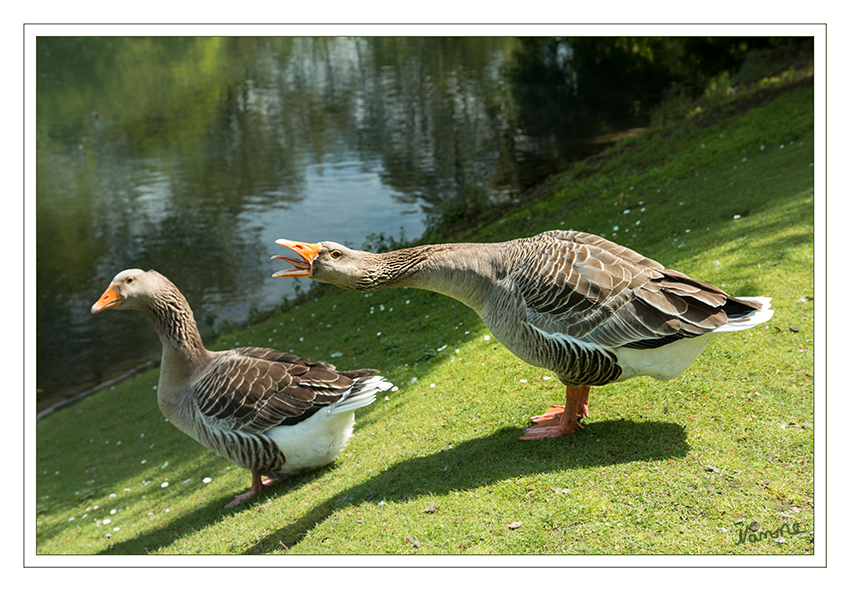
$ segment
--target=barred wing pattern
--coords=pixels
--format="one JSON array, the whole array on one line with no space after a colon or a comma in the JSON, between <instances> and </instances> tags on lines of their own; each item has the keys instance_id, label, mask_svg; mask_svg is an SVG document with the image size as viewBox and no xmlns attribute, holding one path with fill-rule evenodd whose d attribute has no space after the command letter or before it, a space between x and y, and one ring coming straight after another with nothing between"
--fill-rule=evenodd
<instances>
[{"instance_id":1,"label":"barred wing pattern","mask_svg":"<svg viewBox=\"0 0 850 591\"><path fill-rule=\"evenodd\" d=\"M550 231L525 240L538 242L537 248L527 248L528 261L514 270L512 275L526 302L529 322L545 332L562 334L610 349L625 347L640 349L658 347L682 338L699 336L725 325L730 317L741 316L759 309L759 304L734 298L714 286L692 279L636 252L597 236L580 232Z\"/></svg>"},{"instance_id":2,"label":"barred wing pattern","mask_svg":"<svg viewBox=\"0 0 850 591\"><path fill-rule=\"evenodd\" d=\"M307 419L315 413L356 393L359 385L355 378L377 374L377 370L366 369L353 371L339 372L330 364L305 360L294 355L270 349L249 347L226 352L194 382L193 393L198 409L208 425L219 429L254 434L260 434L280 425L292 425Z\"/></svg>"}]
</instances>

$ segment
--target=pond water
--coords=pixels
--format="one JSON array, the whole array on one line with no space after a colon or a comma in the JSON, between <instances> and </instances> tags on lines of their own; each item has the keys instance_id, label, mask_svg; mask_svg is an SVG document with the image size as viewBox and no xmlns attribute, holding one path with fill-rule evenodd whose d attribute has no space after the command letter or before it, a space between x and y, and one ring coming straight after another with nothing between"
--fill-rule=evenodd
<instances>
[{"instance_id":1,"label":"pond water","mask_svg":"<svg viewBox=\"0 0 850 591\"><path fill-rule=\"evenodd\" d=\"M456 192L473 186L497 200L509 199L563 166L569 157L562 138L522 130L516 80L516 57L524 42L509 38L248 38L41 37L37 44L37 375L39 411L159 355L159 342L144 314L120 313L93 316L89 309L116 273L127 268L156 269L171 279L188 298L202 329L247 319L252 311L271 308L293 295L294 282L270 279L279 266L268 257L282 250L273 242L280 237L310 241L331 239L359 248L371 234L417 239L426 227L428 211Z\"/></svg>"}]
</instances>

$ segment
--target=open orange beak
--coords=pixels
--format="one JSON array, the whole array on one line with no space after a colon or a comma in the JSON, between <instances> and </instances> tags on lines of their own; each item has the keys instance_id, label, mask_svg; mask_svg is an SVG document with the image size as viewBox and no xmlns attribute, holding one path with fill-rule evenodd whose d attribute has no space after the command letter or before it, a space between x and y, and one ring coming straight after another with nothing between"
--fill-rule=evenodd
<instances>
[{"instance_id":1,"label":"open orange beak","mask_svg":"<svg viewBox=\"0 0 850 591\"><path fill-rule=\"evenodd\" d=\"M91 311L94 314L106 309L111 308L119 304L123 300L119 293L115 284L110 284L106 291L103 294L92 306Z\"/></svg>"},{"instance_id":2,"label":"open orange beak","mask_svg":"<svg viewBox=\"0 0 850 591\"><path fill-rule=\"evenodd\" d=\"M312 264L321 249L320 245L316 244L293 241L285 239L280 239L275 242L297 253L302 259L298 259L283 255L273 255L271 258L285 261L291 264L294 268L279 271L273 274L272 277L312 277Z\"/></svg>"}]
</instances>

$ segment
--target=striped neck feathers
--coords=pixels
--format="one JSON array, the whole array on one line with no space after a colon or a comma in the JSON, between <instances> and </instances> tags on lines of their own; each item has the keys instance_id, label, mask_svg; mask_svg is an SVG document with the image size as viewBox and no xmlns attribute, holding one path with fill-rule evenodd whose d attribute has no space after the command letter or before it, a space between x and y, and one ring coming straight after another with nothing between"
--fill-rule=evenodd
<instances>
[{"instance_id":1,"label":"striped neck feathers","mask_svg":"<svg viewBox=\"0 0 850 591\"><path fill-rule=\"evenodd\" d=\"M204 347L191 309L185 298L175 286L169 282L164 287L150 297L144 309L159 336L164 348L169 348L185 356L194 357L197 351L203 351Z\"/></svg>"},{"instance_id":2,"label":"striped neck feathers","mask_svg":"<svg viewBox=\"0 0 850 591\"><path fill-rule=\"evenodd\" d=\"M391 287L412 287L441 293L458 300L476 310L480 309L484 295L491 284L499 280L503 274L499 272L502 249L496 244L474 244L459 243L453 244L423 245L380 254L368 254L355 279L353 290L369 291Z\"/></svg>"}]
</instances>

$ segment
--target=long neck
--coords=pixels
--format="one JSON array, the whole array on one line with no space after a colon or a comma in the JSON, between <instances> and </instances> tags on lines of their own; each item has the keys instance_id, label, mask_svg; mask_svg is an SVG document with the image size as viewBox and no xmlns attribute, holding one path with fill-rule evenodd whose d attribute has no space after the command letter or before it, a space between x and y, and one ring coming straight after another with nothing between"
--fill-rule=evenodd
<instances>
[{"instance_id":1,"label":"long neck","mask_svg":"<svg viewBox=\"0 0 850 591\"><path fill-rule=\"evenodd\" d=\"M208 355L201 338L190 307L181 293L172 284L153 296L144 310L150 319L161 340L163 348L160 382L158 393L160 404L172 394L176 393L182 384L190 378L198 362Z\"/></svg>"},{"instance_id":2,"label":"long neck","mask_svg":"<svg viewBox=\"0 0 850 591\"><path fill-rule=\"evenodd\" d=\"M458 244L426 245L375 255L377 264L372 266L378 275L362 278L359 284L370 289L405 286L438 292L453 298L480 312L484 295L492 284L496 283L502 276L500 269L504 268L505 248L500 244Z\"/></svg>"}]
</instances>

